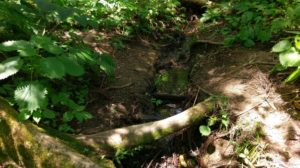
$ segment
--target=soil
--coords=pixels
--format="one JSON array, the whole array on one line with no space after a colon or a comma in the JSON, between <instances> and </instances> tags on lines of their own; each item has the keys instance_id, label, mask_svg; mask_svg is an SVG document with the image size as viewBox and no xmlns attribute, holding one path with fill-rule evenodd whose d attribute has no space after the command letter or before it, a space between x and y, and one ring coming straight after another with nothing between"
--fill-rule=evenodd
<instances>
[{"instance_id":1,"label":"soil","mask_svg":"<svg viewBox=\"0 0 300 168\"><path fill-rule=\"evenodd\" d=\"M230 113L231 121L230 128L226 131L216 131L208 137L200 137L197 127L189 128L156 143L154 147L145 146L143 151L135 151L135 156L122 161L120 167L158 167L177 167L185 162L191 167L243 167L286 167L293 168L300 167L300 147L299 143L300 133L299 111L295 106L294 102L298 100L299 92L297 84L285 85L280 82L287 74L277 74L270 77L270 71L278 61L277 56L270 52L270 46L260 45L252 49L239 46L225 47L219 43L200 34L199 41L190 47L191 58L188 63L182 63L177 60L170 60L171 64L168 69L180 66L189 67L189 86L183 95L189 95L189 100L182 103L182 108L187 108L195 102L199 102L210 94L226 95L230 100ZM161 59L163 47L153 40L147 40L140 38L127 43L125 49L117 49L109 48L109 52L115 59L117 64L116 75L114 79L99 79L98 84L90 88L90 96L91 102L87 108L94 116L94 118L82 124L78 129L79 133L88 134L113 128L145 122L147 117L150 121L160 118L154 114L157 108L151 101L151 94L155 93L154 76L158 72L156 65ZM236 146L231 142L243 143L248 140L257 142L255 150L257 156L247 164L245 160L235 154Z\"/></svg>"}]
</instances>

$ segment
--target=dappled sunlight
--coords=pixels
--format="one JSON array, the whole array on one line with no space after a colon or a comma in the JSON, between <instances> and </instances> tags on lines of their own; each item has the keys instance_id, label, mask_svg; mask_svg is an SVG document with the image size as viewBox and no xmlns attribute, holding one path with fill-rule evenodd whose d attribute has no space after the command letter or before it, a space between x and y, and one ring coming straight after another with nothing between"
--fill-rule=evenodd
<instances>
[{"instance_id":1,"label":"dappled sunlight","mask_svg":"<svg viewBox=\"0 0 300 168\"><path fill-rule=\"evenodd\" d=\"M299 161L300 150L296 145L300 138L300 125L295 126L295 122L293 128L289 128L294 121L283 106L287 104L289 100L283 100L282 95L277 92L277 84L270 80L268 69L264 66L260 66L252 65L251 62L261 59L268 59L265 52L256 52L251 50L243 49L243 51L236 50L236 56L231 55L228 57L224 58L225 55L221 54L209 62L216 63L213 66L207 63L203 65L207 72L198 72L203 76L194 76L199 78L198 83L202 87L213 93L220 93L230 97L230 110L232 115L236 118L234 126L242 130L242 137L251 132L256 135L258 126L261 131L261 138L257 139L261 143L266 143L268 146L268 153L271 160L268 161L264 164L272 163L280 165L290 165L295 167ZM219 59L228 59L226 63L229 65L224 66L217 61ZM241 66L235 66L236 60ZM273 155L273 153L279 155L277 156ZM264 67L268 70L263 70Z\"/></svg>"},{"instance_id":2,"label":"dappled sunlight","mask_svg":"<svg viewBox=\"0 0 300 168\"><path fill-rule=\"evenodd\" d=\"M122 142L123 141L124 141L120 133L114 133L114 134L108 137L107 142L109 144L121 144Z\"/></svg>"},{"instance_id":3,"label":"dappled sunlight","mask_svg":"<svg viewBox=\"0 0 300 168\"><path fill-rule=\"evenodd\" d=\"M245 91L247 86L244 84L243 84L241 80L234 79L229 81L224 84L224 88L223 89L224 93L230 97L239 96L244 94L244 90Z\"/></svg>"}]
</instances>

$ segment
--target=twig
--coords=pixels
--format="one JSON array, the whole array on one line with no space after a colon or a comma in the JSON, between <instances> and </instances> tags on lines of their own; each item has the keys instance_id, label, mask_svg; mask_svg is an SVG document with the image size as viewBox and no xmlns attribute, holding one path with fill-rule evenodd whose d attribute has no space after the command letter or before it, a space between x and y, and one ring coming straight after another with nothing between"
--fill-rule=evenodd
<instances>
[{"instance_id":1,"label":"twig","mask_svg":"<svg viewBox=\"0 0 300 168\"><path fill-rule=\"evenodd\" d=\"M199 89L206 94L212 96L210 95L214 95L212 93L206 90L200 86L198 86Z\"/></svg>"},{"instance_id":2,"label":"twig","mask_svg":"<svg viewBox=\"0 0 300 168\"><path fill-rule=\"evenodd\" d=\"M236 115L236 117L244 114L245 113L246 113L255 108L260 106L261 105L266 101L264 99L264 101L256 105L251 108Z\"/></svg>"},{"instance_id":3,"label":"twig","mask_svg":"<svg viewBox=\"0 0 300 168\"><path fill-rule=\"evenodd\" d=\"M199 86L197 92L197 93L193 103L193 107L195 105L198 98L199 93L200 89Z\"/></svg>"},{"instance_id":4,"label":"twig","mask_svg":"<svg viewBox=\"0 0 300 168\"><path fill-rule=\"evenodd\" d=\"M249 63L245 66L250 65L260 64L263 65L275 65L278 63L272 62L251 62L253 63Z\"/></svg>"},{"instance_id":5,"label":"twig","mask_svg":"<svg viewBox=\"0 0 300 168\"><path fill-rule=\"evenodd\" d=\"M200 43L204 43L216 45L224 45L224 43L222 42L213 41L207 40L201 40L197 39L196 42Z\"/></svg>"},{"instance_id":6,"label":"twig","mask_svg":"<svg viewBox=\"0 0 300 168\"><path fill-rule=\"evenodd\" d=\"M273 105L275 104L270 104L270 103L266 97L265 100L269 106L275 110L277 110L277 108Z\"/></svg>"},{"instance_id":7,"label":"twig","mask_svg":"<svg viewBox=\"0 0 300 168\"><path fill-rule=\"evenodd\" d=\"M120 86L112 86L102 89L105 91L113 89L120 89L131 86L132 85L134 84L131 82L128 83Z\"/></svg>"},{"instance_id":8,"label":"twig","mask_svg":"<svg viewBox=\"0 0 300 168\"><path fill-rule=\"evenodd\" d=\"M158 153L157 151L157 153L151 160L147 167L148 168L150 168L153 162L158 156L161 152L160 150Z\"/></svg>"},{"instance_id":9,"label":"twig","mask_svg":"<svg viewBox=\"0 0 300 168\"><path fill-rule=\"evenodd\" d=\"M300 31L294 31L290 30L286 30L283 32L287 33L300 35Z\"/></svg>"}]
</instances>

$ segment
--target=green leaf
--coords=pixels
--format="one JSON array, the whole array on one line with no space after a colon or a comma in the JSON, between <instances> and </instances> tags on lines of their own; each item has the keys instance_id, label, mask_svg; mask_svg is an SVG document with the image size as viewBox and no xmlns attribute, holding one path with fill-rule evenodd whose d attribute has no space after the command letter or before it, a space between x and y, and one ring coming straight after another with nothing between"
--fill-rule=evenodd
<instances>
[{"instance_id":1,"label":"green leaf","mask_svg":"<svg viewBox=\"0 0 300 168\"><path fill-rule=\"evenodd\" d=\"M18 119L23 121L29 119L32 114L32 112L30 112L24 109L20 109L22 110L18 110L21 112L18 114Z\"/></svg>"},{"instance_id":2,"label":"green leaf","mask_svg":"<svg viewBox=\"0 0 300 168\"><path fill-rule=\"evenodd\" d=\"M230 46L236 41L236 37L227 37L226 39L225 37L224 43L226 46Z\"/></svg>"},{"instance_id":3,"label":"green leaf","mask_svg":"<svg viewBox=\"0 0 300 168\"><path fill-rule=\"evenodd\" d=\"M36 110L38 111L34 111L32 115L33 116L33 120L37 123L39 123L40 119L41 121L42 115L42 114L40 110Z\"/></svg>"},{"instance_id":4,"label":"green leaf","mask_svg":"<svg viewBox=\"0 0 300 168\"><path fill-rule=\"evenodd\" d=\"M79 49L81 48L75 49L76 48L71 48L69 54L70 57L73 57L83 62L93 62L95 61L93 57L92 58L92 53L89 51L85 49Z\"/></svg>"},{"instance_id":5,"label":"green leaf","mask_svg":"<svg viewBox=\"0 0 300 168\"><path fill-rule=\"evenodd\" d=\"M257 36L258 40L260 40L261 42L265 42L269 41L272 36L271 31L266 31L260 30L257 35L258 37Z\"/></svg>"},{"instance_id":6,"label":"green leaf","mask_svg":"<svg viewBox=\"0 0 300 168\"><path fill-rule=\"evenodd\" d=\"M272 74L278 72L283 71L287 69L287 67L285 67L280 64L276 64L273 68L270 73Z\"/></svg>"},{"instance_id":7,"label":"green leaf","mask_svg":"<svg viewBox=\"0 0 300 168\"><path fill-rule=\"evenodd\" d=\"M300 74L300 67L299 67L289 75L284 81L286 83L292 82L299 78Z\"/></svg>"},{"instance_id":8,"label":"green leaf","mask_svg":"<svg viewBox=\"0 0 300 168\"><path fill-rule=\"evenodd\" d=\"M65 74L65 67L63 63L55 57L47 57L49 58L44 58L40 59L38 65L38 69L40 74L47 77L51 79L55 79L55 78L59 79L63 77Z\"/></svg>"},{"instance_id":9,"label":"green leaf","mask_svg":"<svg viewBox=\"0 0 300 168\"><path fill-rule=\"evenodd\" d=\"M19 58L21 57L11 57L7 59L0 63L0 80L4 79L17 73L21 68L23 64L23 61Z\"/></svg>"},{"instance_id":10,"label":"green leaf","mask_svg":"<svg viewBox=\"0 0 300 168\"><path fill-rule=\"evenodd\" d=\"M89 113L84 111L76 111L78 112L74 112L75 118L80 122L84 121L85 120L93 118L91 117L93 116Z\"/></svg>"},{"instance_id":11,"label":"green leaf","mask_svg":"<svg viewBox=\"0 0 300 168\"><path fill-rule=\"evenodd\" d=\"M209 127L205 125L201 125L199 128L200 133L204 136L207 136L211 134L211 130L210 127Z\"/></svg>"},{"instance_id":12,"label":"green leaf","mask_svg":"<svg viewBox=\"0 0 300 168\"><path fill-rule=\"evenodd\" d=\"M299 19L300 15L300 5L298 0L298 5L295 7L293 13L294 11L294 17L297 19Z\"/></svg>"},{"instance_id":13,"label":"green leaf","mask_svg":"<svg viewBox=\"0 0 300 168\"><path fill-rule=\"evenodd\" d=\"M100 61L100 67L105 73L109 75L113 75L114 71L116 66L114 61L112 57L108 55L104 55L106 54L102 55L101 54Z\"/></svg>"},{"instance_id":14,"label":"green leaf","mask_svg":"<svg viewBox=\"0 0 300 168\"><path fill-rule=\"evenodd\" d=\"M208 126L212 126L217 122L218 118L215 116L211 116L208 121Z\"/></svg>"},{"instance_id":15,"label":"green leaf","mask_svg":"<svg viewBox=\"0 0 300 168\"><path fill-rule=\"evenodd\" d=\"M284 18L276 18L272 21L271 26L271 31L273 32L277 32L284 29L284 28L288 26L288 21Z\"/></svg>"},{"instance_id":16,"label":"green leaf","mask_svg":"<svg viewBox=\"0 0 300 168\"><path fill-rule=\"evenodd\" d=\"M46 95L47 95L47 90L44 86L37 82L32 82L18 86L14 93L14 98L16 102L20 108L23 108L31 112L37 110L37 109L41 109L46 107L48 102Z\"/></svg>"},{"instance_id":17,"label":"green leaf","mask_svg":"<svg viewBox=\"0 0 300 168\"><path fill-rule=\"evenodd\" d=\"M0 44L0 50L3 51L9 52L12 51L18 51L21 56L32 56L37 55L37 53L33 46L30 42L22 40L18 40L20 41L7 41Z\"/></svg>"},{"instance_id":18,"label":"green leaf","mask_svg":"<svg viewBox=\"0 0 300 168\"><path fill-rule=\"evenodd\" d=\"M229 119L227 118L222 118L221 122L223 126L225 126L226 129L229 125Z\"/></svg>"},{"instance_id":19,"label":"green leaf","mask_svg":"<svg viewBox=\"0 0 300 168\"><path fill-rule=\"evenodd\" d=\"M245 11L241 17L241 23L244 24L249 24L247 23L251 22L252 18L253 20L254 13L250 11L246 11L246 13Z\"/></svg>"},{"instance_id":20,"label":"green leaf","mask_svg":"<svg viewBox=\"0 0 300 168\"><path fill-rule=\"evenodd\" d=\"M277 44L272 47L272 52L281 52L289 50L292 46L292 44L288 41L290 40L283 40L277 43Z\"/></svg>"},{"instance_id":21,"label":"green leaf","mask_svg":"<svg viewBox=\"0 0 300 168\"><path fill-rule=\"evenodd\" d=\"M58 55L64 52L64 50L60 47L57 45L56 44L52 39L48 37L35 35L36 36L32 36L31 41L33 43L39 48L42 48L50 53L57 55Z\"/></svg>"},{"instance_id":22,"label":"green leaf","mask_svg":"<svg viewBox=\"0 0 300 168\"><path fill-rule=\"evenodd\" d=\"M58 58L64 66L65 72L70 75L73 76L80 76L84 74L84 68L80 65L74 60L68 57L62 56L63 57L58 57Z\"/></svg>"},{"instance_id":23,"label":"green leaf","mask_svg":"<svg viewBox=\"0 0 300 168\"><path fill-rule=\"evenodd\" d=\"M300 37L298 34L297 37L296 35L294 39L295 47L298 51L299 49L300 51Z\"/></svg>"},{"instance_id":24,"label":"green leaf","mask_svg":"<svg viewBox=\"0 0 300 168\"><path fill-rule=\"evenodd\" d=\"M54 95L50 95L52 96L52 100L53 104L56 104L61 103L59 104L64 105L68 107L74 111L79 111L84 109L86 107L82 106L79 105L71 99L68 97L70 97L69 92L63 91L59 93Z\"/></svg>"},{"instance_id":25,"label":"green leaf","mask_svg":"<svg viewBox=\"0 0 300 168\"><path fill-rule=\"evenodd\" d=\"M290 49L279 54L279 59L281 64L286 67L296 67L300 66L300 55L293 46L291 49L290 47Z\"/></svg>"},{"instance_id":26,"label":"green leaf","mask_svg":"<svg viewBox=\"0 0 300 168\"><path fill-rule=\"evenodd\" d=\"M54 119L56 115L57 114L53 111L48 109L46 109L42 111L42 117L45 118L50 119Z\"/></svg>"},{"instance_id":27,"label":"green leaf","mask_svg":"<svg viewBox=\"0 0 300 168\"><path fill-rule=\"evenodd\" d=\"M74 114L73 113L68 111L69 112L65 112L63 115L63 120L64 122L68 122L72 120L73 120L74 116Z\"/></svg>"},{"instance_id":28,"label":"green leaf","mask_svg":"<svg viewBox=\"0 0 300 168\"><path fill-rule=\"evenodd\" d=\"M249 39L248 39L244 41L243 44L245 47L252 47L256 44L255 43L253 40Z\"/></svg>"},{"instance_id":29,"label":"green leaf","mask_svg":"<svg viewBox=\"0 0 300 168\"><path fill-rule=\"evenodd\" d=\"M73 130L68 124L65 123L59 126L59 131L66 132L74 132L74 128Z\"/></svg>"}]
</instances>

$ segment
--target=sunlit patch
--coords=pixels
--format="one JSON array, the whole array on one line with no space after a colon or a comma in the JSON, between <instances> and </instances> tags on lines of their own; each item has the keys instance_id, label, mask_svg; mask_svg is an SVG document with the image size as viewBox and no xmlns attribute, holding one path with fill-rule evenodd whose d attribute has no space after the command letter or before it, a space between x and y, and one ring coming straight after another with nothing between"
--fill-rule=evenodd
<instances>
[{"instance_id":1,"label":"sunlit patch","mask_svg":"<svg viewBox=\"0 0 300 168\"><path fill-rule=\"evenodd\" d=\"M262 122L262 117L258 113L251 111L250 111L246 113L239 118L238 123L243 129L245 131L249 131L251 132L256 129L258 123L261 122Z\"/></svg>"},{"instance_id":2,"label":"sunlit patch","mask_svg":"<svg viewBox=\"0 0 300 168\"><path fill-rule=\"evenodd\" d=\"M117 129L116 132L120 134L128 134L129 132L129 130L125 128L119 128L121 129Z\"/></svg>"},{"instance_id":3,"label":"sunlit patch","mask_svg":"<svg viewBox=\"0 0 300 168\"><path fill-rule=\"evenodd\" d=\"M223 80L223 78L221 77L212 77L214 78L210 79L208 84L211 85L211 84L215 84Z\"/></svg>"},{"instance_id":4,"label":"sunlit patch","mask_svg":"<svg viewBox=\"0 0 300 168\"><path fill-rule=\"evenodd\" d=\"M282 124L286 125L284 124L288 123L289 117L287 114L280 112L275 112L273 113L269 113L265 119L264 122L264 124L270 127L272 127L281 126Z\"/></svg>"},{"instance_id":5,"label":"sunlit patch","mask_svg":"<svg viewBox=\"0 0 300 168\"><path fill-rule=\"evenodd\" d=\"M214 68L212 69L207 72L209 76L210 75L212 76L215 75L215 73L216 69Z\"/></svg>"},{"instance_id":6,"label":"sunlit patch","mask_svg":"<svg viewBox=\"0 0 300 168\"><path fill-rule=\"evenodd\" d=\"M5 45L4 46L8 47L9 46L14 45L15 41L7 41L1 44Z\"/></svg>"},{"instance_id":7,"label":"sunlit patch","mask_svg":"<svg viewBox=\"0 0 300 168\"><path fill-rule=\"evenodd\" d=\"M117 134L114 134L108 138L108 143L111 144L121 144L122 142L122 136L120 134L116 133Z\"/></svg>"},{"instance_id":8,"label":"sunlit patch","mask_svg":"<svg viewBox=\"0 0 300 168\"><path fill-rule=\"evenodd\" d=\"M230 96L243 95L245 91L246 86L243 83L242 85L240 80L232 80L228 82L227 81L226 85L223 90L224 90L224 93L228 94Z\"/></svg>"},{"instance_id":9,"label":"sunlit patch","mask_svg":"<svg viewBox=\"0 0 300 168\"><path fill-rule=\"evenodd\" d=\"M286 135L285 131L271 127L265 126L263 129L265 134L267 138L271 143L275 143L281 145L283 145L284 144L286 140L285 139L285 135Z\"/></svg>"}]
</instances>

